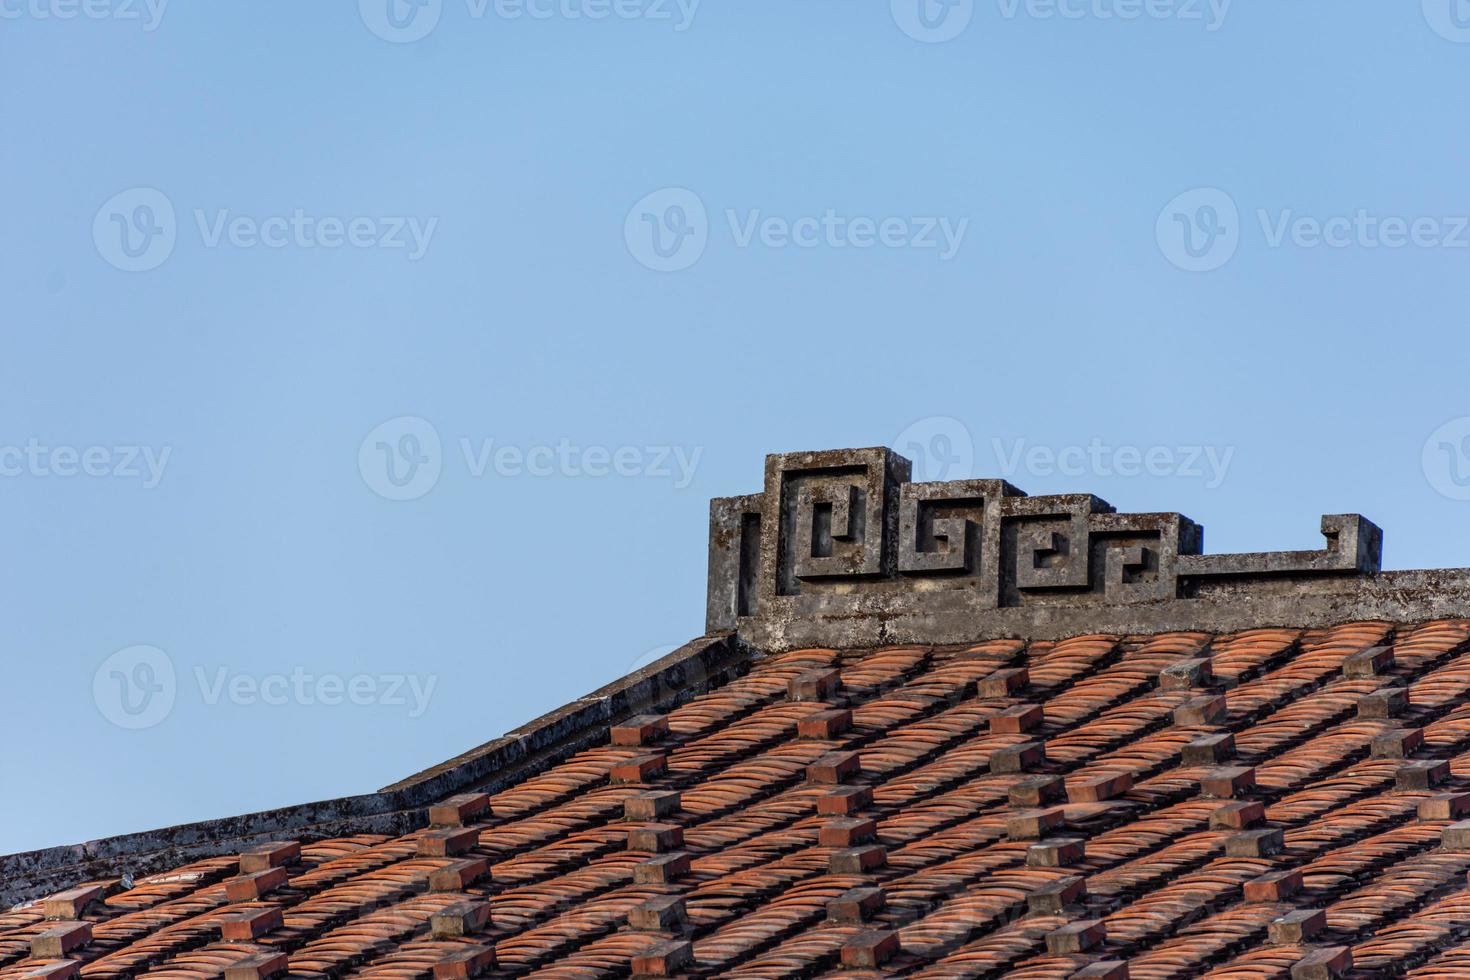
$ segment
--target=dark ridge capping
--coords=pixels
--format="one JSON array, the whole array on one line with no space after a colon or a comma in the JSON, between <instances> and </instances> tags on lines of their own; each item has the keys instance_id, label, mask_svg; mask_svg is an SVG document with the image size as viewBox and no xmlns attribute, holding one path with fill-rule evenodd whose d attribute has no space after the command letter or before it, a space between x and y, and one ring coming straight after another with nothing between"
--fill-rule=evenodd
<instances>
[{"instance_id":1,"label":"dark ridge capping","mask_svg":"<svg viewBox=\"0 0 1470 980\"><path fill-rule=\"evenodd\" d=\"M1263 589L1257 584L1212 587L1209 602L1177 600L1148 605L1113 607L1048 607L996 610L979 623L970 610L952 608L942 599L922 613L889 615L881 612L838 619L741 622L741 639L774 653L813 646L869 649L891 645L964 646L992 639L1012 638L1040 641L1095 634L1128 635L1191 631L1221 633L1275 627L1298 629L1326 627L1361 621L1377 620L1411 626L1432 620L1470 618L1470 569L1388 572L1355 580L1353 589L1343 590L1341 581L1297 581L1290 590Z\"/></svg>"},{"instance_id":2,"label":"dark ridge capping","mask_svg":"<svg viewBox=\"0 0 1470 980\"><path fill-rule=\"evenodd\" d=\"M400 835L424 825L427 805L454 793L469 790L496 791L537 774L584 749L606 741L609 726L639 713L662 713L746 673L756 654L729 634L699 637L646 667L462 755L372 793L276 809L0 857L0 909L30 901L86 881L153 875L207 857L236 853L249 845L283 837L311 840L365 833Z\"/></svg>"},{"instance_id":3,"label":"dark ridge capping","mask_svg":"<svg viewBox=\"0 0 1470 980\"><path fill-rule=\"evenodd\" d=\"M431 800L469 789L493 792L524 779L529 773L520 770L530 765L537 772L579 751L604 742L612 724L637 714L662 713L746 673L758 653L729 634L715 634L695 640L656 661L592 693L459 756L386 787L381 792L415 789Z\"/></svg>"},{"instance_id":4,"label":"dark ridge capping","mask_svg":"<svg viewBox=\"0 0 1470 980\"><path fill-rule=\"evenodd\" d=\"M805 647L872 647L891 643L949 645L1001 637L1047 640L1091 633L1147 633L1177 630L1234 631L1268 626L1319 627L1364 618L1407 622L1470 616L1470 569L1381 573L1382 531L1359 514L1329 515L1320 522L1326 546L1320 550L1206 556L1202 526L1179 513L1123 514L1089 494L1031 497L1000 479L912 484L910 461L882 447L770 455L766 460L763 492L712 501L707 631L736 630L740 639L767 653Z\"/></svg>"}]
</instances>

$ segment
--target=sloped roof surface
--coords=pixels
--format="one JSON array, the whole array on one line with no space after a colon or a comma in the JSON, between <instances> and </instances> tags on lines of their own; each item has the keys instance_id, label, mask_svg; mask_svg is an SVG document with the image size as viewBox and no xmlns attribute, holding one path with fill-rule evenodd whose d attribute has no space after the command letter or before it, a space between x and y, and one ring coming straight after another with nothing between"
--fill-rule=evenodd
<instances>
[{"instance_id":1,"label":"sloped roof surface","mask_svg":"<svg viewBox=\"0 0 1470 980\"><path fill-rule=\"evenodd\" d=\"M94 897L77 894L0 913L0 980L33 974L101 978L529 976L572 979L650 975L774 977L1183 977L1470 976L1470 827L1455 826L1469 811L1470 621L1403 626L1368 621L1329 629L1084 637L1054 642L999 640L959 650L795 651L758 660L747 675L669 712L616 730L617 743L590 750L487 799L461 797L431 815L439 824L399 838L362 835L211 858Z\"/></svg>"}]
</instances>

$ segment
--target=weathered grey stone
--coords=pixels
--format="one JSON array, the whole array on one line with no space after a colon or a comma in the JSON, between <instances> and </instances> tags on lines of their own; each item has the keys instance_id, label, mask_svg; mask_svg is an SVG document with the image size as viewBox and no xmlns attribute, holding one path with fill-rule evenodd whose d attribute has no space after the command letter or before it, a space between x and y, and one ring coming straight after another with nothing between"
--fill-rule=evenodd
<instances>
[{"instance_id":1,"label":"weathered grey stone","mask_svg":"<svg viewBox=\"0 0 1470 980\"><path fill-rule=\"evenodd\" d=\"M1362 697L1358 704L1358 717L1370 719L1385 719L1395 717L1403 713L1408 706L1407 693L1402 687L1385 687Z\"/></svg>"},{"instance_id":2,"label":"weathered grey stone","mask_svg":"<svg viewBox=\"0 0 1470 980\"><path fill-rule=\"evenodd\" d=\"M1031 913L1037 915L1063 915L1068 906L1082 901L1087 895L1085 878L1081 876L1068 876L1041 886L1028 895L1028 908Z\"/></svg>"},{"instance_id":3,"label":"weathered grey stone","mask_svg":"<svg viewBox=\"0 0 1470 980\"><path fill-rule=\"evenodd\" d=\"M969 480L924 484L909 483L909 461L885 448L771 455L767 458L763 493L717 501L711 512L711 629L736 630L742 638L769 653L809 645L839 647L899 643L959 644L1002 635L1049 639L1092 632L1127 634L1177 630L1226 631L1268 626L1321 626L1358 619L1419 619L1470 614L1470 571L1380 573L1382 533L1360 515L1331 515L1320 522L1326 545L1322 550L1205 556L1201 527L1179 514L1122 515L1089 494L1030 497L1001 480ZM758 532L758 550L747 539Z\"/></svg>"},{"instance_id":4,"label":"weathered grey stone","mask_svg":"<svg viewBox=\"0 0 1470 980\"><path fill-rule=\"evenodd\" d=\"M1216 766L1235 757L1235 746L1233 733L1225 732L1199 737L1184 745L1181 751L1181 762L1187 766Z\"/></svg>"},{"instance_id":5,"label":"weathered grey stone","mask_svg":"<svg viewBox=\"0 0 1470 980\"><path fill-rule=\"evenodd\" d=\"M1442 845L1444 850L1455 853L1470 853L1470 821L1463 820L1447 826L1442 833Z\"/></svg>"},{"instance_id":6,"label":"weathered grey stone","mask_svg":"<svg viewBox=\"0 0 1470 980\"><path fill-rule=\"evenodd\" d=\"M1053 955L1060 956L1085 952L1103 943L1107 937L1103 920L1081 920L1069 923L1046 934L1045 939L1048 951Z\"/></svg>"},{"instance_id":7,"label":"weathered grey stone","mask_svg":"<svg viewBox=\"0 0 1470 980\"><path fill-rule=\"evenodd\" d=\"M1271 943L1277 945L1289 945L1309 942L1326 928L1326 915L1321 909L1298 909L1290 912L1268 923L1268 938Z\"/></svg>"},{"instance_id":8,"label":"weathered grey stone","mask_svg":"<svg viewBox=\"0 0 1470 980\"><path fill-rule=\"evenodd\" d=\"M1420 748L1423 742L1422 729L1395 729L1375 736L1370 745L1370 755L1374 758L1407 758Z\"/></svg>"},{"instance_id":9,"label":"weathered grey stone","mask_svg":"<svg viewBox=\"0 0 1470 980\"><path fill-rule=\"evenodd\" d=\"M739 617L754 615L756 598L756 576L759 560L761 495L711 500L706 630L709 634L735 630Z\"/></svg>"},{"instance_id":10,"label":"weathered grey stone","mask_svg":"<svg viewBox=\"0 0 1470 980\"><path fill-rule=\"evenodd\" d=\"M1226 839L1225 850L1228 857L1253 858L1262 858L1277 855L1284 849L1284 834L1280 828L1264 828L1241 832Z\"/></svg>"},{"instance_id":11,"label":"weathered grey stone","mask_svg":"<svg viewBox=\"0 0 1470 980\"><path fill-rule=\"evenodd\" d=\"M850 925L866 922L885 907L886 899L883 890L877 887L859 887L847 891L827 903L827 916L830 921Z\"/></svg>"},{"instance_id":12,"label":"weathered grey stone","mask_svg":"<svg viewBox=\"0 0 1470 980\"><path fill-rule=\"evenodd\" d=\"M1385 672L1393 663L1392 647L1386 646L1378 646L1348 656L1343 660L1342 670L1344 677L1351 679L1364 679L1377 676Z\"/></svg>"},{"instance_id":13,"label":"weathered grey stone","mask_svg":"<svg viewBox=\"0 0 1470 980\"><path fill-rule=\"evenodd\" d=\"M1450 777L1450 763L1444 760L1412 760L1407 762L1395 772L1395 789L1401 791L1418 791L1431 789L1439 785Z\"/></svg>"},{"instance_id":14,"label":"weathered grey stone","mask_svg":"<svg viewBox=\"0 0 1470 980\"><path fill-rule=\"evenodd\" d=\"M1189 658L1170 665L1160 672L1159 685L1162 690L1188 690L1194 688L1208 686L1213 679L1211 659L1206 658Z\"/></svg>"},{"instance_id":15,"label":"weathered grey stone","mask_svg":"<svg viewBox=\"0 0 1470 980\"><path fill-rule=\"evenodd\" d=\"M1343 975L1353 968L1352 948L1345 946L1312 949L1291 968L1291 980L1329 980Z\"/></svg>"}]
</instances>

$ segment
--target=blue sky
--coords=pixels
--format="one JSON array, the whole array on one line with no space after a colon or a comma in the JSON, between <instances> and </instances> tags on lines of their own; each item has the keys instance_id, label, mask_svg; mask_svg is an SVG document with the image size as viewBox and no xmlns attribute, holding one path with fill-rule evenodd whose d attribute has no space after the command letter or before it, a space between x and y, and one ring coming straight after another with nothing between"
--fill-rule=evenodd
<instances>
[{"instance_id":1,"label":"blue sky","mask_svg":"<svg viewBox=\"0 0 1470 980\"><path fill-rule=\"evenodd\" d=\"M1359 510L1385 527L1390 568L1470 565L1470 403L1464 388L1470 4L1096 0L844 1L457 0L151 5L143 0L5 0L0 5L0 169L7 175L0 266L7 298L0 350L3 708L13 740L0 774L18 801L0 822L0 852L27 849L374 789L489 739L702 632L707 498L757 490L765 452L885 444L922 453L925 476L1002 475L1032 493L1091 490L1128 511L1178 510L1205 524L1210 551L1318 547L1318 515Z\"/></svg>"}]
</instances>

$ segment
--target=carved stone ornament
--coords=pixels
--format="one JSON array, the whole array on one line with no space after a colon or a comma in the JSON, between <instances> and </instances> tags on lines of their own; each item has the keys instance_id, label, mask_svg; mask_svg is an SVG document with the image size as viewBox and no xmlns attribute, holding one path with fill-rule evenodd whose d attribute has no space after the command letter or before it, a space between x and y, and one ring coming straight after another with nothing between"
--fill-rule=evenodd
<instances>
[{"instance_id":1,"label":"carved stone ornament","mask_svg":"<svg viewBox=\"0 0 1470 980\"><path fill-rule=\"evenodd\" d=\"M1090 613L1108 609L1167 607L1178 620L1180 604L1219 601L1239 594L1243 583L1280 595L1283 583L1315 583L1308 591L1323 592L1323 584L1380 572L1382 535L1378 527L1358 514L1322 517L1323 550L1227 555L1203 555L1203 527L1178 513L1121 514L1103 500L1088 494L1031 497L1001 479L910 483L911 462L887 448L871 448L768 455L762 493L714 500L711 507L708 631L738 631L770 646L831 645L869 641L956 642L991 635L1086 631ZM1100 630L1130 617L1092 615Z\"/></svg>"}]
</instances>

